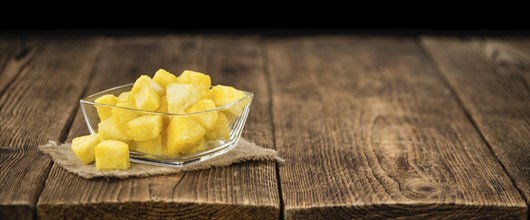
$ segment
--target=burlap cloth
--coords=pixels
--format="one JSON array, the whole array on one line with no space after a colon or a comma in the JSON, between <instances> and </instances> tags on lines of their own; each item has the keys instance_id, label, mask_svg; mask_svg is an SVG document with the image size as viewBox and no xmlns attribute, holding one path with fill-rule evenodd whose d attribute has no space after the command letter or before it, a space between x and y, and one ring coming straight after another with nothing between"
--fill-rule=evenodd
<instances>
[{"instance_id":1,"label":"burlap cloth","mask_svg":"<svg viewBox=\"0 0 530 220\"><path fill-rule=\"evenodd\" d=\"M206 169L213 167L217 167L226 166L235 163L247 161L274 161L283 162L283 159L279 157L275 150L267 149L250 142L244 139L240 139L237 146L229 152L211 159L198 163L184 167L176 168L172 167L156 166L131 162L131 167L126 170L104 171L97 171L94 164L85 165L80 162L70 148L70 143L58 144L54 141L50 141L46 144L39 146L39 150L50 156L55 163L68 171L88 179L100 177L112 177L124 179L130 177L143 177L156 175L171 174L187 171Z\"/></svg>"}]
</instances>

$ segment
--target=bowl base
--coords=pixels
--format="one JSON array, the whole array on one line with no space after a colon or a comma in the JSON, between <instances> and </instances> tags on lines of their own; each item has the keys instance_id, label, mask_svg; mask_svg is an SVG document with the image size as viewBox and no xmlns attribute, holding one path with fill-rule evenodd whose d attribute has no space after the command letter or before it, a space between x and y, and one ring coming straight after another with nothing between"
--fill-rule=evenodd
<instances>
[{"instance_id":1,"label":"bowl base","mask_svg":"<svg viewBox=\"0 0 530 220\"><path fill-rule=\"evenodd\" d=\"M130 161L133 162L146 164L159 166L174 167L183 167L192 165L200 162L205 161L226 153L231 150L235 148L237 144L237 140L236 142L228 143L215 149L209 150L208 153L201 156L193 157L186 159L175 160L167 159L162 160L159 158L153 158L144 154L137 152L130 152Z\"/></svg>"}]
</instances>

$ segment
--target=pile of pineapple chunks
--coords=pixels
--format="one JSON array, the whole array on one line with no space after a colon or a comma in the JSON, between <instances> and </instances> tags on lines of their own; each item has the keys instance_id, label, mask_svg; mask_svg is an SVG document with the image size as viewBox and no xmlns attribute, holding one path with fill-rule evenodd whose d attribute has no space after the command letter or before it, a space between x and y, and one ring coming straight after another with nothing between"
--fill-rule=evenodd
<instances>
[{"instance_id":1,"label":"pile of pineapple chunks","mask_svg":"<svg viewBox=\"0 0 530 220\"><path fill-rule=\"evenodd\" d=\"M186 70L178 77L161 68L155 74L153 78L143 75L136 80L130 92L122 92L118 97L108 94L96 99L94 103L122 107L96 106L97 111L100 121L97 134L78 137L72 140L71 149L80 161L86 165L95 162L96 170L109 170L126 169L130 168L129 155L129 149L151 155L157 155L175 157L179 155L199 152L207 149L207 142L213 140L226 140L230 137L229 118L240 116L246 103L242 102L220 111L206 111L216 108L241 100L247 94L232 87L220 85L211 87L211 80L209 76L202 73ZM150 114L144 111L179 114L196 113L196 114L177 116L168 116L161 114ZM130 109L144 110L139 111Z\"/></svg>"}]
</instances>

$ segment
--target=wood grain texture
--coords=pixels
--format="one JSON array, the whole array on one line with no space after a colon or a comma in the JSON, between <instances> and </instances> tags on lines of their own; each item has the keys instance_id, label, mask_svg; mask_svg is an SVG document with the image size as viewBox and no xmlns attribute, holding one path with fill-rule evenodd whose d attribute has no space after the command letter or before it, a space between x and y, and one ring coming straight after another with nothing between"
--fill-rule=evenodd
<instances>
[{"instance_id":1,"label":"wood grain texture","mask_svg":"<svg viewBox=\"0 0 530 220\"><path fill-rule=\"evenodd\" d=\"M272 40L267 43L268 69L271 75L275 145L281 156L287 159L284 165L279 167L281 187L286 219L416 218L442 219L469 219L473 218L524 219L527 214L526 204L509 177L468 119L451 92L437 74L429 59L414 39L400 39L324 37Z\"/></svg>"},{"instance_id":2,"label":"wood grain texture","mask_svg":"<svg viewBox=\"0 0 530 220\"><path fill-rule=\"evenodd\" d=\"M37 145L44 143L51 139L56 140L60 138L63 130L69 125L68 123L77 107L71 104L78 100L84 89L99 51L100 39L80 39L78 40L49 41L41 47L35 48L35 55L23 65L19 65L17 61L7 61L7 71L4 67L2 77L15 73L21 75L16 77L9 77L12 81L0 98L0 163L0 219L28 219L34 217L34 209L38 196L42 189L51 166L50 159L42 155L37 149Z\"/></svg>"},{"instance_id":3,"label":"wood grain texture","mask_svg":"<svg viewBox=\"0 0 530 220\"><path fill-rule=\"evenodd\" d=\"M469 112L471 117L511 177L530 205L530 55L530 39L510 40L486 39L471 39L465 40L441 38L423 38L423 44L444 76L455 91L464 106Z\"/></svg>"},{"instance_id":4,"label":"wood grain texture","mask_svg":"<svg viewBox=\"0 0 530 220\"><path fill-rule=\"evenodd\" d=\"M7 86L16 76L23 77L23 73L27 73L22 71L19 75L19 71L23 65L26 65L31 58L35 55L38 48L42 46L42 42L40 42L33 40L9 39L0 39L0 91L2 95Z\"/></svg>"},{"instance_id":5,"label":"wood grain texture","mask_svg":"<svg viewBox=\"0 0 530 220\"><path fill-rule=\"evenodd\" d=\"M279 215L279 200L274 162L249 162L226 167L186 173L176 175L145 178L132 178L124 180L108 179L97 179L87 180L70 173L54 165L38 203L38 218L43 219L83 218L88 219L159 219L163 218L176 219L277 219ZM185 69L203 71L212 75L213 82L233 85L239 88L255 92L256 97L243 136L263 146L272 147L272 128L266 77L259 42L255 39L239 39L207 38L179 36L175 37L123 39L115 39L106 46L88 90L91 93L133 81L139 73L152 74L159 68L164 68L178 74ZM67 139L88 133L79 111Z\"/></svg>"}]
</instances>

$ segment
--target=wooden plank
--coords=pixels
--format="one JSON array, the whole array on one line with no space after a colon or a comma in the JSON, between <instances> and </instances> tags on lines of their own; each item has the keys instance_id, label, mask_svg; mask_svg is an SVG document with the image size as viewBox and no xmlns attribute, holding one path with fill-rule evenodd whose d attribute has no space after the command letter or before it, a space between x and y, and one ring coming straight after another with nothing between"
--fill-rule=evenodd
<instances>
[{"instance_id":1,"label":"wooden plank","mask_svg":"<svg viewBox=\"0 0 530 220\"><path fill-rule=\"evenodd\" d=\"M414 39L352 38L323 37L319 38L298 38L286 40L271 40L268 44L268 66L271 76L273 100L273 117L276 148L287 161L279 168L285 219L411 218L446 219L489 218L524 218L527 214L526 204L503 169L470 122L450 91L439 78L435 70Z\"/></svg>"},{"instance_id":2,"label":"wooden plank","mask_svg":"<svg viewBox=\"0 0 530 220\"><path fill-rule=\"evenodd\" d=\"M107 179L97 179L87 180L70 173L54 165L38 203L38 215L40 219L83 218L96 219L159 218L180 218L203 219L210 218L243 219L279 219L279 200L274 162L251 162L231 166L175 175L144 178L132 178L124 180ZM158 68L162 67L178 74L185 69L194 69L212 74L213 81L231 85L255 92L255 100L243 136L267 147L272 147L272 128L266 76L263 68L262 55L259 43L256 39L227 39L187 37L154 37L156 38L118 39L106 48L93 80L90 84L89 93L133 81L140 72L152 74ZM70 132L69 138L88 133L79 112ZM108 73L112 73L112 79L108 79Z\"/></svg>"},{"instance_id":3,"label":"wooden plank","mask_svg":"<svg viewBox=\"0 0 530 220\"><path fill-rule=\"evenodd\" d=\"M0 159L0 219L28 219L34 217L34 208L39 194L43 187L51 165L49 158L42 155L37 149L37 145L46 142L50 139L57 140L68 126L77 106L72 104L77 102L85 87L99 50L100 39L82 39L78 40L50 41L36 51L34 57L25 65L21 65L17 71L22 77L15 77L0 99Z\"/></svg>"},{"instance_id":4,"label":"wooden plank","mask_svg":"<svg viewBox=\"0 0 530 220\"><path fill-rule=\"evenodd\" d=\"M530 70L530 38L517 40L479 39L470 39L466 40L441 38L426 38L422 42L438 67L441 73L447 80L458 96L478 128L519 189L526 198L526 202L530 207Z\"/></svg>"},{"instance_id":5,"label":"wooden plank","mask_svg":"<svg viewBox=\"0 0 530 220\"><path fill-rule=\"evenodd\" d=\"M478 51L482 51L481 55L486 56L489 61L500 76L508 75L512 78L521 78L526 84L528 89L530 82L530 38L523 39L523 38L503 38L499 39L487 39L483 41L477 46L482 48Z\"/></svg>"},{"instance_id":6,"label":"wooden plank","mask_svg":"<svg viewBox=\"0 0 530 220\"><path fill-rule=\"evenodd\" d=\"M22 68L22 66L27 64L31 57L32 57L37 53L35 53L42 45L42 43L34 40L5 39L0 39L0 91L2 95L3 93L9 83L18 75L18 71Z\"/></svg>"}]
</instances>

